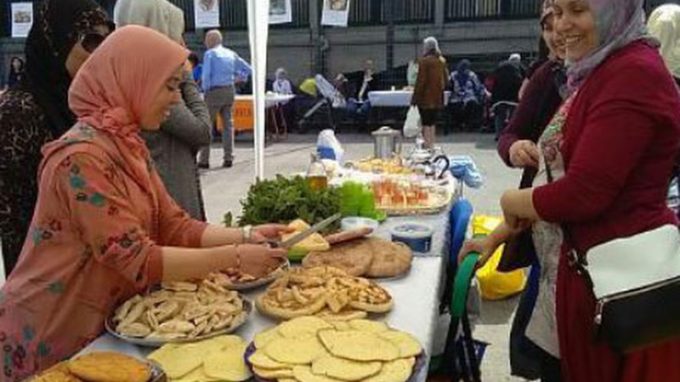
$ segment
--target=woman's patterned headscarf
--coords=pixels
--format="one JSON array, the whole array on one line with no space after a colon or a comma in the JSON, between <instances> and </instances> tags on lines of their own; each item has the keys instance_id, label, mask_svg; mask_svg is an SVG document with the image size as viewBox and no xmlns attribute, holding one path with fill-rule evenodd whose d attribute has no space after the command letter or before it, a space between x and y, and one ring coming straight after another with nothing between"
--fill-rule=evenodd
<instances>
[{"instance_id":1,"label":"woman's patterned headscarf","mask_svg":"<svg viewBox=\"0 0 680 382\"><path fill-rule=\"evenodd\" d=\"M576 90L585 81L592 71L614 52L637 40L646 39L654 41L647 33L645 23L644 0L587 0L595 17L596 26L600 44L596 49L585 57L575 62L567 62L568 68L568 83L571 91Z\"/></svg>"}]
</instances>

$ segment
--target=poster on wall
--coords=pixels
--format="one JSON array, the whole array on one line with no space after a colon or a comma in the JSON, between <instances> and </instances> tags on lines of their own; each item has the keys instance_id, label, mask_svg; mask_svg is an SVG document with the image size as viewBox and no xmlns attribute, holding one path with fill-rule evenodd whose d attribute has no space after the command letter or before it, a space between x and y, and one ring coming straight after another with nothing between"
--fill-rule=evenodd
<instances>
[{"instance_id":1,"label":"poster on wall","mask_svg":"<svg viewBox=\"0 0 680 382\"><path fill-rule=\"evenodd\" d=\"M220 17L219 0L194 0L195 25L196 29L215 28L220 27Z\"/></svg>"},{"instance_id":2,"label":"poster on wall","mask_svg":"<svg viewBox=\"0 0 680 382\"><path fill-rule=\"evenodd\" d=\"M269 24L279 24L288 23L292 22L292 15L291 0L270 0L269 19Z\"/></svg>"},{"instance_id":3,"label":"poster on wall","mask_svg":"<svg viewBox=\"0 0 680 382\"><path fill-rule=\"evenodd\" d=\"M33 21L33 4L30 2L23 2L19 3L11 3L11 14L12 26L11 33L12 37L27 37L31 28Z\"/></svg>"},{"instance_id":4,"label":"poster on wall","mask_svg":"<svg viewBox=\"0 0 680 382\"><path fill-rule=\"evenodd\" d=\"M324 25L346 27L348 23L350 3L350 0L324 0L322 14L322 19L321 24Z\"/></svg>"}]
</instances>

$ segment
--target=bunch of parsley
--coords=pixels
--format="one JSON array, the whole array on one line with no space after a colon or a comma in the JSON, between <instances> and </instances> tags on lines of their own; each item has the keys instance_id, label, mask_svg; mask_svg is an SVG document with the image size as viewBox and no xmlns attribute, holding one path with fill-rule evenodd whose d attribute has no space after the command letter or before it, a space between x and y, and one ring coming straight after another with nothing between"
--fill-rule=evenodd
<instances>
[{"instance_id":1,"label":"bunch of parsley","mask_svg":"<svg viewBox=\"0 0 680 382\"><path fill-rule=\"evenodd\" d=\"M291 221L299 218L312 225L321 221L339 212L341 199L339 190L331 187L321 190L312 190L305 178L299 176L287 178L278 174L275 179L259 181L251 187L246 198L241 203L243 211L238 223L240 225L255 225L269 223L279 223L286 224Z\"/></svg>"}]
</instances>

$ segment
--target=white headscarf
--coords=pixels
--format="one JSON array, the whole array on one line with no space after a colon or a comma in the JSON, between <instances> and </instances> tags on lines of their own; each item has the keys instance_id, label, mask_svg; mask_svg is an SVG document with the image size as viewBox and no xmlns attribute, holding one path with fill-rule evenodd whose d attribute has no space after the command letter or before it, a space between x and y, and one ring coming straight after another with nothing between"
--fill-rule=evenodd
<instances>
[{"instance_id":1,"label":"white headscarf","mask_svg":"<svg viewBox=\"0 0 680 382\"><path fill-rule=\"evenodd\" d=\"M181 42L185 27L184 20L184 14L182 10L166 0L118 0L114 9L114 22L118 27L122 27L126 25L138 25L147 27L155 30L167 36L177 42Z\"/></svg>"},{"instance_id":2,"label":"white headscarf","mask_svg":"<svg viewBox=\"0 0 680 382\"><path fill-rule=\"evenodd\" d=\"M438 42L436 38L432 36L425 38L423 42L423 50L425 55L434 53L440 55L441 55L441 53Z\"/></svg>"},{"instance_id":3,"label":"white headscarf","mask_svg":"<svg viewBox=\"0 0 680 382\"><path fill-rule=\"evenodd\" d=\"M661 45L660 52L669 69L675 77L680 77L680 5L674 4L665 4L655 9L650 16L647 26L650 34L659 40Z\"/></svg>"}]
</instances>

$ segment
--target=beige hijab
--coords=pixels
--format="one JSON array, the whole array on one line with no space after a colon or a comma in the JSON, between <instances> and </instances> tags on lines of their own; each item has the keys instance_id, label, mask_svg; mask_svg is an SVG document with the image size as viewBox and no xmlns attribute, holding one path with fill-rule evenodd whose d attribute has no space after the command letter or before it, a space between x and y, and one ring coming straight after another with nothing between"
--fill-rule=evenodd
<instances>
[{"instance_id":1,"label":"beige hijab","mask_svg":"<svg viewBox=\"0 0 680 382\"><path fill-rule=\"evenodd\" d=\"M117 26L122 27L128 25L138 25L147 27L155 30L167 36L178 43L184 42L182 37L185 28L184 15L183 11L168 1L166 0L118 0L114 9L114 21Z\"/></svg>"},{"instance_id":2,"label":"beige hijab","mask_svg":"<svg viewBox=\"0 0 680 382\"><path fill-rule=\"evenodd\" d=\"M664 59L669 69L675 77L680 77L680 5L674 4L665 4L655 9L648 20L648 27L650 34L657 38L661 42L660 52Z\"/></svg>"}]
</instances>

